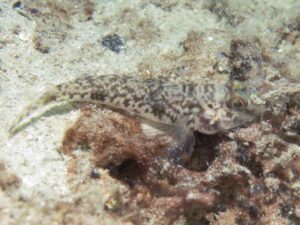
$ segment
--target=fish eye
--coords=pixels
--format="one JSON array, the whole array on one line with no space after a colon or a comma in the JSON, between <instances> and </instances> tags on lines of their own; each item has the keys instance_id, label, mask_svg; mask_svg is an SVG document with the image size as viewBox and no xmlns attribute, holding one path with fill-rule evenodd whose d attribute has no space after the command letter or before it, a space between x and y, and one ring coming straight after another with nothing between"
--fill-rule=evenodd
<instances>
[{"instance_id":1,"label":"fish eye","mask_svg":"<svg viewBox=\"0 0 300 225\"><path fill-rule=\"evenodd\" d=\"M243 98L240 96L231 96L228 101L228 106L234 110L239 111L244 111L247 107L247 101Z\"/></svg>"}]
</instances>

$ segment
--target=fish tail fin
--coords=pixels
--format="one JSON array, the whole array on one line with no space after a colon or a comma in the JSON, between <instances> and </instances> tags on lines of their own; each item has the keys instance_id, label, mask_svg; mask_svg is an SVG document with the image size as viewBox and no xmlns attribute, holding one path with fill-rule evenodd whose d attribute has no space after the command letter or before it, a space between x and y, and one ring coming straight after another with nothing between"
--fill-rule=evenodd
<instances>
[{"instance_id":1,"label":"fish tail fin","mask_svg":"<svg viewBox=\"0 0 300 225\"><path fill-rule=\"evenodd\" d=\"M14 121L8 130L9 136L13 136L15 134L24 127L27 123L21 123L26 119L39 108L44 106L55 101L59 95L59 90L57 86L56 86L50 89L34 102L27 107ZM28 124L30 122L29 120Z\"/></svg>"}]
</instances>

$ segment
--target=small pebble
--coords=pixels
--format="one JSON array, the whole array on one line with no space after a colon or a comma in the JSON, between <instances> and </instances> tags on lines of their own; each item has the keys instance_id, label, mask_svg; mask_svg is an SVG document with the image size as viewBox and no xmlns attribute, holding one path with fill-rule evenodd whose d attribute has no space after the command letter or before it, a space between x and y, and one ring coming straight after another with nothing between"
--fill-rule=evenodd
<instances>
[{"instance_id":1,"label":"small pebble","mask_svg":"<svg viewBox=\"0 0 300 225\"><path fill-rule=\"evenodd\" d=\"M113 35L108 35L103 38L101 42L102 46L103 46L109 49L114 52L118 53L123 49L124 45L124 43L122 39L119 35L115 34L111 34Z\"/></svg>"},{"instance_id":2,"label":"small pebble","mask_svg":"<svg viewBox=\"0 0 300 225\"><path fill-rule=\"evenodd\" d=\"M14 8L12 9L19 8L23 5L22 4L21 1L18 1L14 3L12 7Z\"/></svg>"},{"instance_id":3,"label":"small pebble","mask_svg":"<svg viewBox=\"0 0 300 225\"><path fill-rule=\"evenodd\" d=\"M40 11L38 9L34 8L30 8L29 11L31 14L40 14Z\"/></svg>"}]
</instances>

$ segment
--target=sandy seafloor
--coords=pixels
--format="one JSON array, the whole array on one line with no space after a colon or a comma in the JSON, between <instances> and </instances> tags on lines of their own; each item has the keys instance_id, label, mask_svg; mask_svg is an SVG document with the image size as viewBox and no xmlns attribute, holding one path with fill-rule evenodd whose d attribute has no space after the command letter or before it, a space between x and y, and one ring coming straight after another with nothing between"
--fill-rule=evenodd
<instances>
[{"instance_id":1,"label":"sandy seafloor","mask_svg":"<svg viewBox=\"0 0 300 225\"><path fill-rule=\"evenodd\" d=\"M299 90L300 72L300 0L294 0L227 0L216 1L210 0L166 0L162 1L150 0L109 1L99 0L42 0L12 1L0 0L0 161L0 224L138 224L134 220L126 219L126 215L113 215L105 209L104 205L116 189L124 185L109 176L108 170L99 168L100 179L91 180L88 175L93 167L88 160L87 152L77 152L77 157L82 158L82 175L73 177L71 182L68 167L71 158L60 151L65 130L73 124L79 116L80 110L73 109L43 117L26 127L10 139L7 138L7 130L17 116L30 103L50 86L88 75L119 74L130 74L134 76L157 77L162 76L177 82L184 80L195 82L211 81L217 82L227 76L233 68L224 53L230 54L232 41L241 40L257 47L253 54L261 54L261 61L251 76L263 76L267 83L263 94L258 94L260 98L274 99L273 109L278 111L277 116L285 113L284 108ZM295 196L291 203L291 210L284 213L280 203L272 212L262 213L261 217L269 217L251 223L243 223L233 217L239 214L234 207L230 210L214 211L214 219L207 214L206 224L254 224L258 221L262 224L296 224L300 217L300 202ZM296 174L292 182L286 181L300 197L299 140L300 121L299 106L296 98L292 114L294 126L284 136L293 136L282 140L289 150L287 156L274 155L279 165L281 159L285 158L284 168L292 166L288 163L294 159L292 171ZM153 219L140 220L140 224L202 224L201 220L186 219L184 213L175 219L164 220L153 211ZM116 48L110 48L102 43L106 36L114 34L120 36ZM85 199L85 203L78 207L74 206L79 198ZM264 165L264 175L273 170ZM86 190L75 188L82 183L86 185ZM253 126L261 126L262 122L256 122ZM281 120L289 120L288 115ZM282 139L274 133L274 138ZM62 202L62 206L56 206Z\"/></svg>"}]
</instances>

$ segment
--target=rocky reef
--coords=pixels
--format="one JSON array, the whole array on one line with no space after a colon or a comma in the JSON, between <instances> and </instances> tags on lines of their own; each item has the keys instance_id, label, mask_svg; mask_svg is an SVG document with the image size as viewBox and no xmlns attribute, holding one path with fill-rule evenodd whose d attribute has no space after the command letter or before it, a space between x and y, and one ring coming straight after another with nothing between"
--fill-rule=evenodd
<instances>
[{"instance_id":1,"label":"rocky reef","mask_svg":"<svg viewBox=\"0 0 300 225\"><path fill-rule=\"evenodd\" d=\"M99 224L212 225L278 224L283 225L300 224L300 63L300 8L299 1L205 0L201 1L187 0L139 0L117 1L75 0L9 1L0 1L0 97L2 118L0 122L0 224ZM11 139L6 138L7 129L22 107L31 102L39 93L53 84L58 84L80 76L105 74L128 74L145 78L164 79L174 83L190 82L201 83L209 82L216 83L230 79L245 83L255 91L252 100L265 108L257 119L234 129L213 135L205 135L195 131L196 150L190 160L180 166L168 158L167 150L172 143L171 137L148 128L129 115L92 104L79 105L79 111L58 110L29 125Z\"/></svg>"}]
</instances>

